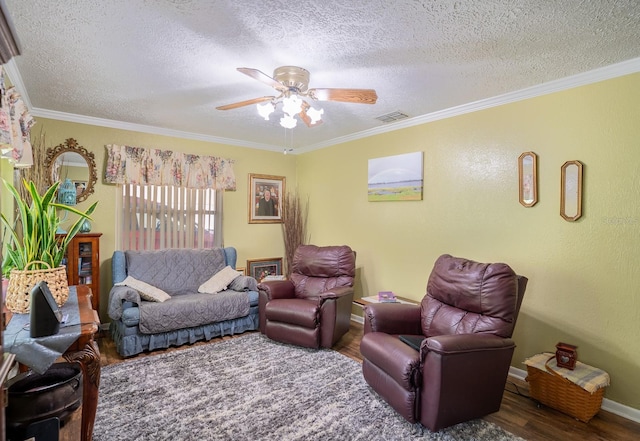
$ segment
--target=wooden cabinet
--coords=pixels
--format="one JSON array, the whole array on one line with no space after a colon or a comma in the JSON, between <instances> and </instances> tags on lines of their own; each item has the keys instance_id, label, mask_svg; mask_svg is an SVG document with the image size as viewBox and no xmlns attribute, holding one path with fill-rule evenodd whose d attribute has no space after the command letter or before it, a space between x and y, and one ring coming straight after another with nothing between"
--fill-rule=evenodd
<instances>
[{"instance_id":1,"label":"wooden cabinet","mask_svg":"<svg viewBox=\"0 0 640 441\"><path fill-rule=\"evenodd\" d=\"M102 233L78 233L72 240L67 249L67 253L63 262L67 269L68 283L70 286L75 285L86 285L91 288L92 296L92 305L94 310L99 311L100 291L99 262L99 240Z\"/></svg>"}]
</instances>

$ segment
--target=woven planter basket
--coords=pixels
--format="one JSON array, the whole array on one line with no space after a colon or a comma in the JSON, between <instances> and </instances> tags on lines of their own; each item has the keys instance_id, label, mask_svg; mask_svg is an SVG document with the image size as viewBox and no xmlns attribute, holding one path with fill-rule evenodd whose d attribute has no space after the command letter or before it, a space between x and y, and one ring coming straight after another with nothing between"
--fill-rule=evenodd
<instances>
[{"instance_id":1,"label":"woven planter basket","mask_svg":"<svg viewBox=\"0 0 640 441\"><path fill-rule=\"evenodd\" d=\"M62 306L67 301L69 294L69 289L67 281L66 266L60 266L55 268L32 270L27 269L32 265L36 263L40 263L49 266L46 262L39 261L29 262L25 270L19 270L15 269L11 270L7 290L5 303L7 308L14 313L28 313L30 310L30 293L34 286L40 281L46 281L50 291L58 306Z\"/></svg>"}]
</instances>

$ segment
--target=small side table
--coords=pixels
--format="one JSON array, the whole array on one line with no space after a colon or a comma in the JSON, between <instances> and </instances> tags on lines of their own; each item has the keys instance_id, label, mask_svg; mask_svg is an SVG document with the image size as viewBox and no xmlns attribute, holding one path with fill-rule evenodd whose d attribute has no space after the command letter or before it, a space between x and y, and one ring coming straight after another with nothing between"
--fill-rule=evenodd
<instances>
[{"instance_id":1,"label":"small side table","mask_svg":"<svg viewBox=\"0 0 640 441\"><path fill-rule=\"evenodd\" d=\"M377 296L369 296L367 297L358 298L353 300L353 304L358 306L363 307L369 304L380 303ZM416 305L420 303L416 301L402 297L396 295L397 302L389 302L392 304L398 303L411 304Z\"/></svg>"},{"instance_id":2,"label":"small side table","mask_svg":"<svg viewBox=\"0 0 640 441\"><path fill-rule=\"evenodd\" d=\"M530 396L536 401L573 417L586 423L597 414L600 409L605 389L610 384L610 378L607 372L578 361L574 370L558 367L553 353L541 353L526 359L524 363L527 367L527 375L526 380L530 386Z\"/></svg>"}]
</instances>

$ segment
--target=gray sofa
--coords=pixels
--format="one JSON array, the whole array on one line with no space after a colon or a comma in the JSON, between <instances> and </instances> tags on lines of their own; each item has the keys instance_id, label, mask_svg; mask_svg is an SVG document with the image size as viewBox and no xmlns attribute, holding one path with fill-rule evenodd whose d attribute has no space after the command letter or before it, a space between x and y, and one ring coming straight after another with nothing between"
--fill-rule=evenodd
<instances>
[{"instance_id":1,"label":"gray sofa","mask_svg":"<svg viewBox=\"0 0 640 441\"><path fill-rule=\"evenodd\" d=\"M199 293L198 288L215 274L227 266L235 267L237 255L233 247L201 250L174 249L155 251L115 251L112 260L112 280L114 285L110 292L108 313L111 320L110 331L118 353L125 357L151 350L211 339L218 336L235 334L258 329L259 324L257 282L253 277L239 276L230 283L227 289L215 294ZM161 303L141 299L139 291L128 286L114 286L125 280L127 275L166 292L171 298Z\"/></svg>"}]
</instances>

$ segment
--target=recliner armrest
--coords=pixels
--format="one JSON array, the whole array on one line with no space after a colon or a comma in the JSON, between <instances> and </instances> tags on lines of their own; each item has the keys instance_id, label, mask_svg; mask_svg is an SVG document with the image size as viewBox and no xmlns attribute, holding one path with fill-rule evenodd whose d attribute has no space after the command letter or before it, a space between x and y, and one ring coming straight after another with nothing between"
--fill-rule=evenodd
<instances>
[{"instance_id":1,"label":"recliner armrest","mask_svg":"<svg viewBox=\"0 0 640 441\"><path fill-rule=\"evenodd\" d=\"M258 284L258 290L261 296L265 294L267 302L276 299L295 298L295 291L294 286L292 282L287 280L282 281L278 280L279 281L268 281L262 282Z\"/></svg>"},{"instance_id":2,"label":"recliner armrest","mask_svg":"<svg viewBox=\"0 0 640 441\"><path fill-rule=\"evenodd\" d=\"M318 299L319 303L321 303L325 300L330 299L335 299L351 295L354 293L354 288L350 286L345 286L341 287L336 287L328 291L313 296L308 298L313 298Z\"/></svg>"},{"instance_id":3,"label":"recliner armrest","mask_svg":"<svg viewBox=\"0 0 640 441\"><path fill-rule=\"evenodd\" d=\"M514 341L508 338L504 338L490 334L454 334L452 335L445 335L430 337L423 342L422 349L426 349L443 355L456 354L479 351L489 351L493 349L502 349L515 347Z\"/></svg>"},{"instance_id":4,"label":"recliner armrest","mask_svg":"<svg viewBox=\"0 0 640 441\"><path fill-rule=\"evenodd\" d=\"M404 304L390 304L378 303L376 304L369 304L364 307L364 316L365 320L364 329L364 333L373 332L381 332L389 334L403 334L422 335L420 309L420 305Z\"/></svg>"}]
</instances>

